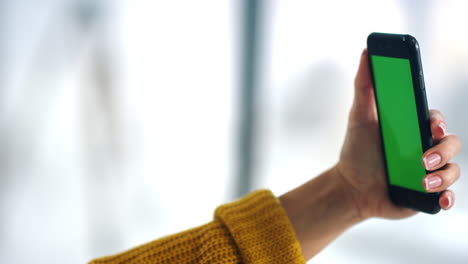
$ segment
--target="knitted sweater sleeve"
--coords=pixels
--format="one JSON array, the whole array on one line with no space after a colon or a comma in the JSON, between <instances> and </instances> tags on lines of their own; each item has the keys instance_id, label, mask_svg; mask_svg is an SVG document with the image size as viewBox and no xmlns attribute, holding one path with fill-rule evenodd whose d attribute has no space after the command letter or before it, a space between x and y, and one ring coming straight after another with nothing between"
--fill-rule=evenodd
<instances>
[{"instance_id":1,"label":"knitted sweater sleeve","mask_svg":"<svg viewBox=\"0 0 468 264\"><path fill-rule=\"evenodd\" d=\"M91 261L90 264L146 264L153 263L162 264L187 263L198 264L217 263L228 264L241 263L250 264L265 263L278 264L282 263L295 264L304 264L305 261L301 253L301 249L289 220L278 199L269 190L261 190L252 193L237 201L220 206L216 209L213 221L201 226L156 240L119 254L98 259Z\"/></svg>"}]
</instances>

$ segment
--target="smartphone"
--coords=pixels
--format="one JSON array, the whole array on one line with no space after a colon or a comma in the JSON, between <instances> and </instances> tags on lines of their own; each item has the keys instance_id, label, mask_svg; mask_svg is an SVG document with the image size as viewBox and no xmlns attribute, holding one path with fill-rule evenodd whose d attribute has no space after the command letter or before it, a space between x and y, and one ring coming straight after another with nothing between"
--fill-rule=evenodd
<instances>
[{"instance_id":1,"label":"smartphone","mask_svg":"<svg viewBox=\"0 0 468 264\"><path fill-rule=\"evenodd\" d=\"M427 173L422 163L422 154L433 145L430 127L430 121L418 41L410 35L379 33L373 33L368 36L367 43L369 60L372 76L376 103L379 121L383 155L385 162L389 195L392 202L396 205L431 214L437 214L440 210L439 201L440 193L427 193L423 187L422 180Z\"/></svg>"}]
</instances>

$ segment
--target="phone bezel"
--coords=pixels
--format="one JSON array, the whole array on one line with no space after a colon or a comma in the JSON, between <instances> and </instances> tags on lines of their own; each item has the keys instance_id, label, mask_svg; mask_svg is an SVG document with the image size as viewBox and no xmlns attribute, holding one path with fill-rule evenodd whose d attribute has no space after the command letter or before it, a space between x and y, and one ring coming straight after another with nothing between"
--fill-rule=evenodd
<instances>
[{"instance_id":1,"label":"phone bezel","mask_svg":"<svg viewBox=\"0 0 468 264\"><path fill-rule=\"evenodd\" d=\"M421 140L424 152L432 146L432 134L430 128L430 120L425 89L421 59L418 42L413 36L408 35L381 33L371 33L368 37L367 41L368 51L368 57L373 84L374 82L371 55L377 55L389 57L408 59L410 64L414 91L418 117ZM380 133L385 166L387 183L389 195L392 202L396 205L431 214L435 214L440 211L439 198L441 193L425 193L390 184L386 162L382 133ZM374 87L374 92L377 109L378 111L377 92Z\"/></svg>"}]
</instances>

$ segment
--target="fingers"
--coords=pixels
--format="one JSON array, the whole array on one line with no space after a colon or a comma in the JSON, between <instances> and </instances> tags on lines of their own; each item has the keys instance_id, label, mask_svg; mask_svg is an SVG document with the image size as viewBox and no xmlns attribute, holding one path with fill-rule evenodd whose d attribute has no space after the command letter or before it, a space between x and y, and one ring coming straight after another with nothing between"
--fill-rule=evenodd
<instances>
[{"instance_id":1,"label":"fingers","mask_svg":"<svg viewBox=\"0 0 468 264\"><path fill-rule=\"evenodd\" d=\"M377 113L375 107L373 88L369 62L368 52L365 48L362 53L360 58L360 62L356 76L355 81L355 95L352 109L351 114L351 121L356 122L377 121Z\"/></svg>"},{"instance_id":2,"label":"fingers","mask_svg":"<svg viewBox=\"0 0 468 264\"><path fill-rule=\"evenodd\" d=\"M460 167L455 163L448 163L444 168L435 172L426 175L423 179L423 185L425 189L429 192L440 192L445 190L454 183L460 176Z\"/></svg>"},{"instance_id":3,"label":"fingers","mask_svg":"<svg viewBox=\"0 0 468 264\"><path fill-rule=\"evenodd\" d=\"M447 126L443 114L437 110L430 110L430 123L433 141L439 143L424 153L423 158L423 164L426 169L431 171L439 169L441 170L430 173L423 178L423 187L429 192L441 192L439 199L439 204L442 209L447 210L451 208L456 200L453 191L446 189L450 186L460 177L460 167L455 163L448 163L461 149L461 142L457 135L447 134Z\"/></svg>"},{"instance_id":4,"label":"fingers","mask_svg":"<svg viewBox=\"0 0 468 264\"><path fill-rule=\"evenodd\" d=\"M426 170L432 171L438 169L442 167L458 153L461 149L461 142L458 136L450 134L443 137L438 144L434 146L425 152L423 156L423 164Z\"/></svg>"},{"instance_id":5,"label":"fingers","mask_svg":"<svg viewBox=\"0 0 468 264\"><path fill-rule=\"evenodd\" d=\"M439 199L439 203L440 207L444 210L446 210L450 209L453 205L455 201L455 196L452 190L446 190L440 195Z\"/></svg>"},{"instance_id":6,"label":"fingers","mask_svg":"<svg viewBox=\"0 0 468 264\"><path fill-rule=\"evenodd\" d=\"M364 49L361 55L360 62L355 80L355 86L357 95L360 91L361 91L369 89L372 87L372 81L370 72L369 68L368 53L367 49Z\"/></svg>"},{"instance_id":7,"label":"fingers","mask_svg":"<svg viewBox=\"0 0 468 264\"><path fill-rule=\"evenodd\" d=\"M430 124L433 140L436 142L440 141L447 133L447 126L445 122L445 118L440 111L436 110L430 110Z\"/></svg>"}]
</instances>

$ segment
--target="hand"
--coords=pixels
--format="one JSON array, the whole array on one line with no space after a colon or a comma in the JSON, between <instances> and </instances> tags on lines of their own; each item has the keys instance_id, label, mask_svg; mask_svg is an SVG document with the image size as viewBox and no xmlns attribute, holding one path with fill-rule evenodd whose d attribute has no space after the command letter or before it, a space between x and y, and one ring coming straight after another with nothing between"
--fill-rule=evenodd
<instances>
[{"instance_id":1,"label":"hand","mask_svg":"<svg viewBox=\"0 0 468 264\"><path fill-rule=\"evenodd\" d=\"M396 206L389 200L384 165L380 143L380 135L372 83L369 69L367 49L363 51L355 82L355 96L349 118L347 133L338 164L334 168L347 184L357 208L358 213L361 219L372 217L379 217L395 219L409 217L417 212ZM439 201L441 208L446 210L453 206L455 198L453 192L446 189L460 177L460 170L457 164L448 162L461 150L461 142L456 135L446 133L446 124L443 116L438 110L430 110L431 129L435 145L424 153L422 161L428 171L443 168L437 172L432 172L425 176L421 184L430 192L442 192Z\"/></svg>"},{"instance_id":2,"label":"hand","mask_svg":"<svg viewBox=\"0 0 468 264\"><path fill-rule=\"evenodd\" d=\"M367 50L364 49L355 81L355 96L349 118L347 133L338 163L333 167L300 186L280 196L279 199L293 226L302 250L305 259L309 259L315 255L349 227L371 217L379 217L397 219L411 216L417 212L401 207L395 206L388 197L387 184L380 142L381 142L373 89L369 68ZM439 202L441 207L446 210L454 204L454 192L445 189L455 182L460 175L458 164L448 162L460 151L461 143L457 136L446 133L446 125L444 117L439 111L431 110L430 115L431 129L435 145L424 153L421 162L430 170L443 169L427 174L421 183L429 192L442 192ZM432 154L440 155L439 159Z\"/></svg>"}]
</instances>

